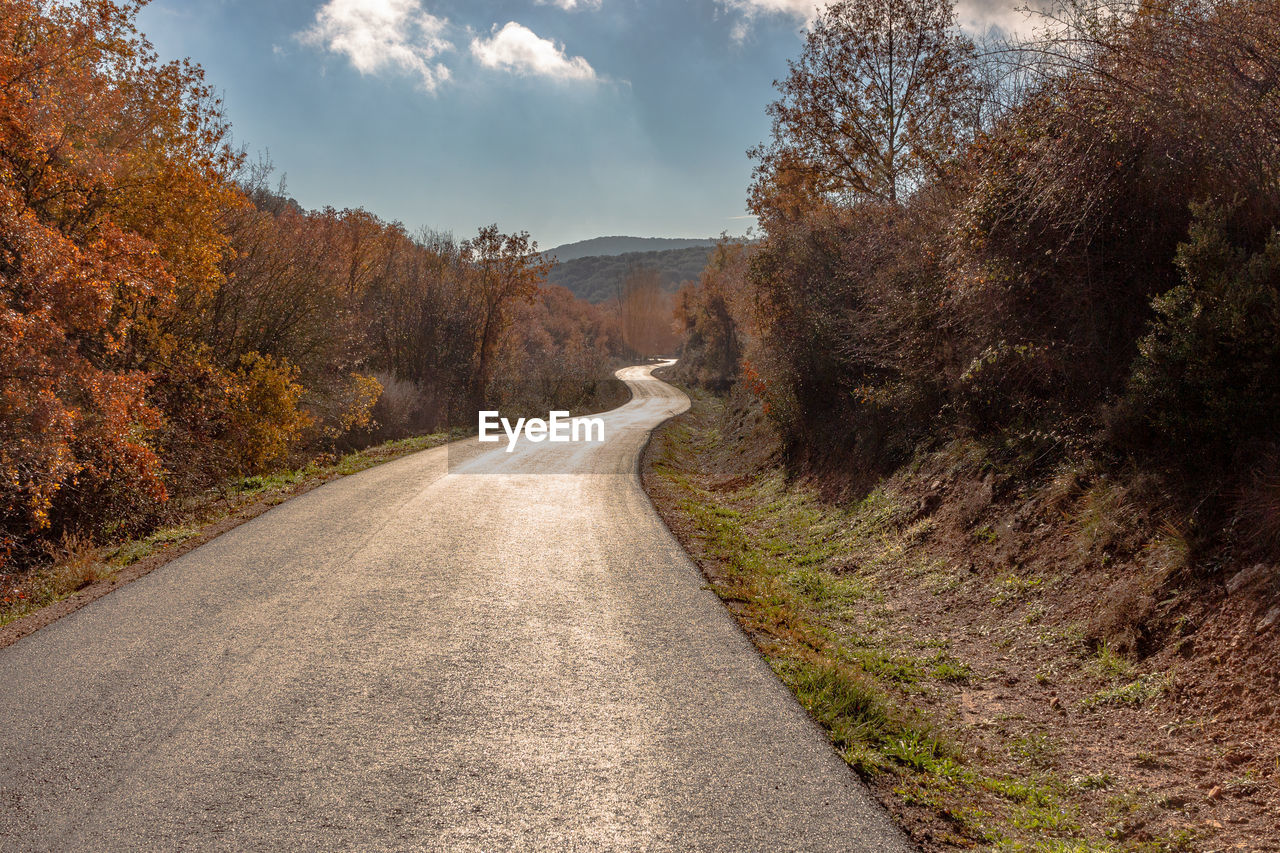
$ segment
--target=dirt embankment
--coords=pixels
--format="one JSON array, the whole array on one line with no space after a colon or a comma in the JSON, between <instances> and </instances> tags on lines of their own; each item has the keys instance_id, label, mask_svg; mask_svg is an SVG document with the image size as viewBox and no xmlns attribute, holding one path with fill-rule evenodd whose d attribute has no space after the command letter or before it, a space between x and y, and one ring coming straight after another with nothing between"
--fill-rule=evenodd
<instances>
[{"instance_id":1,"label":"dirt embankment","mask_svg":"<svg viewBox=\"0 0 1280 853\"><path fill-rule=\"evenodd\" d=\"M1280 850L1280 585L1275 565L1218 558L1215 566L1197 565L1183 532L1142 507L1129 488L1077 463L1029 479L1003 469L980 445L962 442L919 456L865 497L832 500L827 484L786 477L768 426L752 407L696 395L694 408L656 434L645 461L645 483L659 510L766 656L900 821L927 850Z\"/></svg>"}]
</instances>

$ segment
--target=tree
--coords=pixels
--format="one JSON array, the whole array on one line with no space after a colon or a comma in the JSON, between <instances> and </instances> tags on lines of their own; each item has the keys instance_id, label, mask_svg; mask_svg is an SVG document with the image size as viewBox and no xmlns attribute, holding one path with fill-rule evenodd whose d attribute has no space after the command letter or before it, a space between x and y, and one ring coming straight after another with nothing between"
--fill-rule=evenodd
<instances>
[{"instance_id":1,"label":"tree","mask_svg":"<svg viewBox=\"0 0 1280 853\"><path fill-rule=\"evenodd\" d=\"M745 245L723 241L716 247L698 283L688 282L676 295L674 313L676 327L682 332L683 340L679 353L679 374L687 382L721 392L728 392L741 373L742 347L738 318L734 311L733 297L744 290L749 251Z\"/></svg>"},{"instance_id":2,"label":"tree","mask_svg":"<svg viewBox=\"0 0 1280 853\"><path fill-rule=\"evenodd\" d=\"M623 282L619 296L619 311L624 341L630 349L642 356L654 356L672 351L677 343L672 326L672 317L669 298L662 291L662 278L659 272L651 268L637 267L631 271Z\"/></svg>"},{"instance_id":3,"label":"tree","mask_svg":"<svg viewBox=\"0 0 1280 853\"><path fill-rule=\"evenodd\" d=\"M748 152L758 162L751 191L752 211L767 218L773 212L786 213L791 196L819 196L835 201L874 200L896 202L904 199L956 152L966 133L975 86L972 64L973 44L954 32L954 13L949 0L844 0L828 7L813 24L800 59L789 62L789 77L774 84L782 96L770 106L773 140Z\"/></svg>"},{"instance_id":4,"label":"tree","mask_svg":"<svg viewBox=\"0 0 1280 853\"><path fill-rule=\"evenodd\" d=\"M135 3L6 0L0 13L0 320L0 562L29 550L34 539L83 525L119 528L165 496L161 462L150 441L162 418L148 400L147 351L158 347L157 320L171 312L185 291L206 291L215 284L225 241L217 231L218 214L234 197L223 180L239 161L225 142L226 124L199 67L184 62L161 64L134 26Z\"/></svg>"},{"instance_id":5,"label":"tree","mask_svg":"<svg viewBox=\"0 0 1280 853\"><path fill-rule=\"evenodd\" d=\"M504 235L495 224L480 229L476 237L463 242L461 249L464 262L471 268L470 286L477 323L475 366L469 396L474 404L480 405L493 377L493 370L502 335L510 323L513 305L533 299L554 262L543 259L534 240L526 232Z\"/></svg>"}]
</instances>

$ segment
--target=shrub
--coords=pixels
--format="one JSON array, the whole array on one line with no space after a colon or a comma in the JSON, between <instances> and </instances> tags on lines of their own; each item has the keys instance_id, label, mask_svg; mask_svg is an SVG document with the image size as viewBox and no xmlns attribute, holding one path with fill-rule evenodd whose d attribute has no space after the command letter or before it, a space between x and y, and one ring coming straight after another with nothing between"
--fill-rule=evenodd
<instances>
[{"instance_id":1,"label":"shrub","mask_svg":"<svg viewBox=\"0 0 1280 853\"><path fill-rule=\"evenodd\" d=\"M234 442L231 432L230 409L238 388L236 377L215 364L205 348L194 345L177 349L155 367L149 395L153 405L163 414L163 422L154 440L166 472L165 483L172 497L181 500L216 485L237 469Z\"/></svg>"},{"instance_id":2,"label":"shrub","mask_svg":"<svg viewBox=\"0 0 1280 853\"><path fill-rule=\"evenodd\" d=\"M331 380L326 388L307 403L307 411L312 421L308 443L348 448L358 446L374 426L374 409L383 392L383 386L375 376L353 372L348 375Z\"/></svg>"},{"instance_id":3,"label":"shrub","mask_svg":"<svg viewBox=\"0 0 1280 853\"><path fill-rule=\"evenodd\" d=\"M679 291L676 298L675 321L683 337L677 369L682 381L720 392L727 391L738 379L741 368L742 348L738 319L731 304L733 292L744 289L749 249L745 246L722 243L716 249L697 284L689 283Z\"/></svg>"},{"instance_id":4,"label":"shrub","mask_svg":"<svg viewBox=\"0 0 1280 853\"><path fill-rule=\"evenodd\" d=\"M297 381L300 371L284 359L252 353L242 358L230 411L230 419L237 462L241 473L263 473L286 459L290 451L314 422L310 414L298 407L305 390Z\"/></svg>"},{"instance_id":5,"label":"shrub","mask_svg":"<svg viewBox=\"0 0 1280 853\"><path fill-rule=\"evenodd\" d=\"M69 445L76 462L75 472L63 482L50 510L51 532L59 537L82 534L90 540L112 535L131 535L140 531L151 521L168 495L163 483L160 459L151 445L151 438L160 425L159 413L146 404L142 393L147 380L137 375L130 377L117 377L109 384L102 379L92 393L100 396L93 405L85 406L83 419Z\"/></svg>"},{"instance_id":6,"label":"shrub","mask_svg":"<svg viewBox=\"0 0 1280 853\"><path fill-rule=\"evenodd\" d=\"M854 478L889 467L906 456L939 411L949 344L940 308L945 279L934 244L938 230L931 226L932 210L922 202L917 208L868 203L849 210L823 209L773 232L751 258L749 278L754 296L754 325L758 332L747 353L774 419L793 456L845 462Z\"/></svg>"},{"instance_id":7,"label":"shrub","mask_svg":"<svg viewBox=\"0 0 1280 853\"><path fill-rule=\"evenodd\" d=\"M1249 444L1280 434L1280 309L1280 233L1274 233L1256 252L1237 244L1230 235L1225 212L1220 208L1198 207L1188 241L1179 247L1177 258L1184 282L1156 298L1150 331L1142 338L1126 397L1128 414L1150 430L1151 444L1162 453L1172 449L1200 465L1227 461L1234 453L1247 452Z\"/></svg>"}]
</instances>

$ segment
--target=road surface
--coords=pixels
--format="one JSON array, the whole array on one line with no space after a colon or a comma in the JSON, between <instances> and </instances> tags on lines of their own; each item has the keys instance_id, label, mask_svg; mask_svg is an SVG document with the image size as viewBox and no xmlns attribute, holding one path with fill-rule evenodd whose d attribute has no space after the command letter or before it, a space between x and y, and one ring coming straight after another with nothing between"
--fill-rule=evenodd
<instances>
[{"instance_id":1,"label":"road surface","mask_svg":"<svg viewBox=\"0 0 1280 853\"><path fill-rule=\"evenodd\" d=\"M0 847L7 850L264 849L898 851L909 847L731 620L653 510L639 485L636 460L650 429L688 405L685 396L638 367L620 372L636 396L605 416L607 440L601 445L524 444L515 452L474 442L423 452L341 480L296 498L0 652Z\"/></svg>"}]
</instances>

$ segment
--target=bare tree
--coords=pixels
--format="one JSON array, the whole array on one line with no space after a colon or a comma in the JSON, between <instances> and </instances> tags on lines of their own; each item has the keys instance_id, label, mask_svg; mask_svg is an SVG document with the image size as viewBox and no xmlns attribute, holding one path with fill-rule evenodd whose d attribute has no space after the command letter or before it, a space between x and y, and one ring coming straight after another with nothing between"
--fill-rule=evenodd
<instances>
[{"instance_id":1,"label":"bare tree","mask_svg":"<svg viewBox=\"0 0 1280 853\"><path fill-rule=\"evenodd\" d=\"M481 228L476 237L461 243L463 261L471 268L470 287L477 317L476 364L470 396L477 405L481 403L493 376L494 361L502 335L510 323L514 304L533 300L553 263L539 253L537 243L525 232L502 234L496 224Z\"/></svg>"},{"instance_id":2,"label":"bare tree","mask_svg":"<svg viewBox=\"0 0 1280 853\"><path fill-rule=\"evenodd\" d=\"M957 33L950 0L843 0L828 7L811 26L802 55L789 63L789 77L775 85L782 96L768 108L773 121L773 140L748 152L758 163L752 190L752 208L760 214L779 207L778 194L804 193L842 201L865 200L896 202L904 199L956 151L972 126L974 84L972 43Z\"/></svg>"},{"instance_id":3,"label":"bare tree","mask_svg":"<svg viewBox=\"0 0 1280 853\"><path fill-rule=\"evenodd\" d=\"M653 356L669 352L676 342L672 326L670 299L662 292L662 277L656 270L639 267L632 270L623 283L619 303L619 308L624 341L630 349L643 356Z\"/></svg>"}]
</instances>

